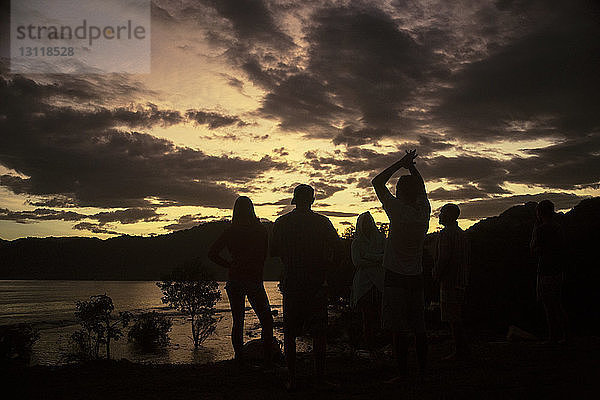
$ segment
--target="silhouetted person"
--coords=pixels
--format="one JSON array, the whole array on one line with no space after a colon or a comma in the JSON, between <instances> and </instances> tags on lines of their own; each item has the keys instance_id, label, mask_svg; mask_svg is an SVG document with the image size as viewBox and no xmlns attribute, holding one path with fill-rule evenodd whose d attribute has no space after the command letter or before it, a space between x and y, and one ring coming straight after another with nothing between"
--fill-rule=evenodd
<instances>
[{"instance_id":1,"label":"silhouetted person","mask_svg":"<svg viewBox=\"0 0 600 400\"><path fill-rule=\"evenodd\" d=\"M469 279L470 246L465 233L458 225L457 220L460 214L460 208L454 204L446 204L441 209L439 216L439 223L445 227L440 231L437 239L433 277L440 286L440 298L441 320L449 323L454 341L454 352L445 359L449 360L469 356L469 348L464 329L462 317L465 294Z\"/></svg>"},{"instance_id":2,"label":"silhouetted person","mask_svg":"<svg viewBox=\"0 0 600 400\"><path fill-rule=\"evenodd\" d=\"M423 244L428 227L431 208L428 201L423 180L415 166L416 150L411 150L401 159L383 171L371 181L390 221L389 235L385 246L383 266L385 270L382 315L383 327L392 331L393 341L393 350L399 367L399 375L396 379L403 378L408 372L407 367L408 335L414 332L420 373L423 373L426 367L427 351L427 342L424 319L424 286L422 260ZM407 168L411 174L400 177L396 186L396 196L392 195L385 185L393 174L401 168Z\"/></svg>"},{"instance_id":3,"label":"silhouetted person","mask_svg":"<svg viewBox=\"0 0 600 400\"><path fill-rule=\"evenodd\" d=\"M336 247L339 239L336 231L328 218L312 211L311 206L314 201L314 190L309 185L301 184L295 188L292 203L296 206L294 210L278 218L274 223L272 245L272 255L281 257L284 265L284 274L282 283L284 323L284 336L285 356L289 374L288 389L293 390L296 386L296 337L302 334L305 327L312 333L315 362L315 372L318 380L322 380L325 372L326 331L327 327L327 270L332 263Z\"/></svg>"},{"instance_id":4,"label":"silhouetted person","mask_svg":"<svg viewBox=\"0 0 600 400\"><path fill-rule=\"evenodd\" d=\"M543 200L536 206L536 222L533 232L530 246L533 253L538 258L537 277L537 299L542 302L545 310L548 328L549 342L561 342L567 341L568 327L567 315L562 304L562 288L564 277L565 265L568 261L565 256L566 246L566 239L562 227L555 221L554 204L548 200Z\"/></svg>"},{"instance_id":5,"label":"silhouetted person","mask_svg":"<svg viewBox=\"0 0 600 400\"><path fill-rule=\"evenodd\" d=\"M358 216L355 233L351 248L352 261L356 269L353 280L351 299L351 305L361 311L363 327L363 334L368 350L374 352L374 336L380 313L384 279L384 270L382 265L384 252L385 236L377 227L371 214L367 211Z\"/></svg>"},{"instance_id":6,"label":"silhouetted person","mask_svg":"<svg viewBox=\"0 0 600 400\"><path fill-rule=\"evenodd\" d=\"M273 320L268 299L263 284L263 270L268 248L268 235L267 231L255 214L253 203L247 196L239 196L234 205L232 223L211 246L208 253L209 259L221 266L229 269L228 280L225 287L228 297L232 314L233 324L231 337L236 359L240 365L244 365L243 346L243 336L246 295L260 321L262 329L261 337L264 348L264 366L268 368L272 363ZM227 249L231 255L232 261L225 260L220 254L223 249Z\"/></svg>"}]
</instances>

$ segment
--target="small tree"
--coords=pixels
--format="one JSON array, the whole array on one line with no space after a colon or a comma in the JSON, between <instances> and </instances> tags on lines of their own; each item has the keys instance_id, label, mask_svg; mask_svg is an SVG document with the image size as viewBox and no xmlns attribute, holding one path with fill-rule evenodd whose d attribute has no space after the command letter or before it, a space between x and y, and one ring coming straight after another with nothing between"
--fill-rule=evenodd
<instances>
[{"instance_id":1,"label":"small tree","mask_svg":"<svg viewBox=\"0 0 600 400\"><path fill-rule=\"evenodd\" d=\"M141 314L135 317L135 321L128 332L128 340L133 343L139 348L144 351L148 351L160 348L165 347L169 344L170 339L168 334L172 327L172 323L171 319L154 311Z\"/></svg>"},{"instance_id":2,"label":"small tree","mask_svg":"<svg viewBox=\"0 0 600 400\"><path fill-rule=\"evenodd\" d=\"M72 342L77 346L77 352L85 358L95 359L99 358L99 351L101 344L105 344L106 352L106 358L110 360L110 348L111 340L117 340L122 336L122 332L119 326L126 327L131 317L130 312L121 312L117 319L111 314L114 310L114 305L111 298L105 294L101 295L91 296L89 301L77 301L75 315L83 329L73 333L71 337Z\"/></svg>"},{"instance_id":3,"label":"small tree","mask_svg":"<svg viewBox=\"0 0 600 400\"><path fill-rule=\"evenodd\" d=\"M221 294L218 288L218 284L215 280L209 279L207 275L200 270L200 266L197 263L196 266L175 270L168 279L158 282L157 285L163 293L162 302L170 307L175 309L189 316L191 320L192 338L195 349L215 331L216 325L220 318L216 317L215 304L221 298Z\"/></svg>"},{"instance_id":4,"label":"small tree","mask_svg":"<svg viewBox=\"0 0 600 400\"><path fill-rule=\"evenodd\" d=\"M11 364L28 364L31 358L33 344L39 339L39 331L30 324L25 323L20 324L0 326L0 365Z\"/></svg>"}]
</instances>

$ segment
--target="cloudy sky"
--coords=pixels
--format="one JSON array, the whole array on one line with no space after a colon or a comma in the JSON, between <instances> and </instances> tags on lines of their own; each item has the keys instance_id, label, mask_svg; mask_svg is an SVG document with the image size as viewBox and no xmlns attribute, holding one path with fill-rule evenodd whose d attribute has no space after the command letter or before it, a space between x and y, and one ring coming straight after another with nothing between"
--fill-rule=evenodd
<instances>
[{"instance_id":1,"label":"cloudy sky","mask_svg":"<svg viewBox=\"0 0 600 400\"><path fill-rule=\"evenodd\" d=\"M600 12L590 1L416 1L154 0L152 10L151 74L71 75L10 75L5 51L0 67L0 237L7 239L29 236L70 235L108 237L118 234L161 234L229 216L236 195L251 196L261 217L272 220L289 209L292 188L299 183L311 183L318 193L315 209L329 216L341 232L362 211L370 210L378 222L387 222L370 185L370 179L413 147L418 151L417 165L425 179L433 210L450 201L461 205L463 228L516 204L548 198L565 211L585 197L600 195ZM436 218L432 218L430 230L438 228Z\"/></svg>"}]
</instances>

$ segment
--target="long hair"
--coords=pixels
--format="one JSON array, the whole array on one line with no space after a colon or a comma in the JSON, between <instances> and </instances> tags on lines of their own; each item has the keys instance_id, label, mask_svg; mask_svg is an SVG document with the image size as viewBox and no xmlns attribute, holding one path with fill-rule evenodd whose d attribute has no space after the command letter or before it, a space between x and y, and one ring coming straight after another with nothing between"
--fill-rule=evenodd
<instances>
[{"instance_id":1,"label":"long hair","mask_svg":"<svg viewBox=\"0 0 600 400\"><path fill-rule=\"evenodd\" d=\"M373 234L378 232L375 222L372 216L369 211L367 211L359 215L356 226L354 238L357 239L363 239L368 240Z\"/></svg>"},{"instance_id":2,"label":"long hair","mask_svg":"<svg viewBox=\"0 0 600 400\"><path fill-rule=\"evenodd\" d=\"M256 215L253 204L250 198L246 196L241 196L236 199L233 209L232 224L235 225L248 225L257 224L261 222Z\"/></svg>"}]
</instances>

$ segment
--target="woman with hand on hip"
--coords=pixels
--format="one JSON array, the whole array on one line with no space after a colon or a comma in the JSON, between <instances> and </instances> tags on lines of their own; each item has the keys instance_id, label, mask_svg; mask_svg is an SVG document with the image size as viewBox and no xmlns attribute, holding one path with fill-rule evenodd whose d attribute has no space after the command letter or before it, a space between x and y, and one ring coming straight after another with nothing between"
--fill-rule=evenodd
<instances>
[{"instance_id":1,"label":"woman with hand on hip","mask_svg":"<svg viewBox=\"0 0 600 400\"><path fill-rule=\"evenodd\" d=\"M235 353L235 359L242 365L244 364L243 347L243 334L246 296L260 321L262 329L261 337L264 348L264 367L270 367L272 359L273 327L273 320L268 299L263 284L263 270L268 248L268 236L267 231L255 214L253 203L247 196L241 196L235 202L231 226L226 229L210 248L208 254L209 259L219 265L229 269L228 280L225 288L229 299L233 320L232 335L232 342ZM231 255L232 261L225 260L220 254L223 249L227 249Z\"/></svg>"}]
</instances>

